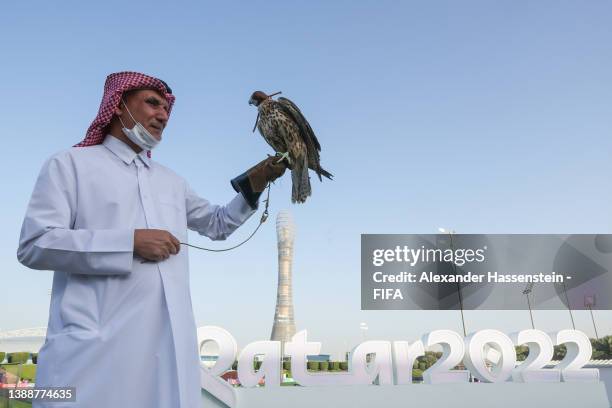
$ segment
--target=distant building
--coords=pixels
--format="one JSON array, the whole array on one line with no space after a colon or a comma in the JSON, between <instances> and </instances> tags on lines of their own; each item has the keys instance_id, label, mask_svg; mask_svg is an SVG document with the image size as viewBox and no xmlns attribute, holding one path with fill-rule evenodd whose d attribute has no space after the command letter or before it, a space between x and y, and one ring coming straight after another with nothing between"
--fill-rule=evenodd
<instances>
[{"instance_id":1,"label":"distant building","mask_svg":"<svg viewBox=\"0 0 612 408\"><path fill-rule=\"evenodd\" d=\"M24 352L37 353L45 342L47 327L37 327L33 328L22 329L0 332L0 352L4 352L8 353L15 352Z\"/></svg>"},{"instance_id":2,"label":"distant building","mask_svg":"<svg viewBox=\"0 0 612 408\"><path fill-rule=\"evenodd\" d=\"M291 340L296 331L294 317L294 312L292 296L292 272L293 250L295 231L295 227L291 215L288 211L284 210L278 213L276 224L278 247L278 275L277 300L274 319L271 336L271 340L281 342L284 356L284 343Z\"/></svg>"},{"instance_id":3,"label":"distant building","mask_svg":"<svg viewBox=\"0 0 612 408\"><path fill-rule=\"evenodd\" d=\"M317 361L319 362L330 361L330 355L326 354L321 354L317 355L307 355L307 361Z\"/></svg>"}]
</instances>

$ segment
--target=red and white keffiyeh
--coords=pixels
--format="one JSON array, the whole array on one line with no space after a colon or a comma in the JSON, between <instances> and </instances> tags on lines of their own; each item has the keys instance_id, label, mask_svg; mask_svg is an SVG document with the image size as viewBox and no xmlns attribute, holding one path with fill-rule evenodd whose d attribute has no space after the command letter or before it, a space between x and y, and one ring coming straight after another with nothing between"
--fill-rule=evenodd
<instances>
[{"instance_id":1,"label":"red and white keffiyeh","mask_svg":"<svg viewBox=\"0 0 612 408\"><path fill-rule=\"evenodd\" d=\"M141 73L125 71L111 74L107 78L104 87L104 93L97 116L87 130L86 137L73 147L83 147L97 145L102 143L107 133L108 127L124 92L136 89L154 89L160 92L165 98L169 105L169 109L168 114L170 114L175 98L171 90L164 81Z\"/></svg>"}]
</instances>

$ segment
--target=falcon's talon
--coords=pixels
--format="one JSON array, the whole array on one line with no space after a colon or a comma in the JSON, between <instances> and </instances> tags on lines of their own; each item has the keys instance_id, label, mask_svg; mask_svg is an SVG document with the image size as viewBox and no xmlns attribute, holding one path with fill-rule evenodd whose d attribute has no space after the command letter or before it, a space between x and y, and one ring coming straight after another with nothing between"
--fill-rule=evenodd
<instances>
[{"instance_id":1,"label":"falcon's talon","mask_svg":"<svg viewBox=\"0 0 612 408\"><path fill-rule=\"evenodd\" d=\"M290 166L291 164L291 160L288 152L284 152L284 153L277 152L276 155L277 156L281 155L280 156L280 159L276 162L278 163L282 162L285 158L289 164Z\"/></svg>"}]
</instances>

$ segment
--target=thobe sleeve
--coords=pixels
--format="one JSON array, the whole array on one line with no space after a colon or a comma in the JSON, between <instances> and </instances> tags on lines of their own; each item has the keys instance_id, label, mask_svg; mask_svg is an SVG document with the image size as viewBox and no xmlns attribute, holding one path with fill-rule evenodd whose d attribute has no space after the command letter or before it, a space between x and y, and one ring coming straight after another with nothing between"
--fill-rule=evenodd
<instances>
[{"instance_id":1,"label":"thobe sleeve","mask_svg":"<svg viewBox=\"0 0 612 408\"><path fill-rule=\"evenodd\" d=\"M186 183L186 203L187 225L189 229L196 231L201 235L207 236L213 240L224 240L250 217L255 211L245 200L242 194L237 194L229 203L224 206L214 205L207 200L197 195Z\"/></svg>"},{"instance_id":2,"label":"thobe sleeve","mask_svg":"<svg viewBox=\"0 0 612 408\"><path fill-rule=\"evenodd\" d=\"M60 153L47 161L43 167L36 182L23 222L17 256L19 261L30 268L42 270L55 270L78 274L107 275L128 274L132 270L134 229L74 229L77 204L77 190L76 175L69 155Z\"/></svg>"}]
</instances>

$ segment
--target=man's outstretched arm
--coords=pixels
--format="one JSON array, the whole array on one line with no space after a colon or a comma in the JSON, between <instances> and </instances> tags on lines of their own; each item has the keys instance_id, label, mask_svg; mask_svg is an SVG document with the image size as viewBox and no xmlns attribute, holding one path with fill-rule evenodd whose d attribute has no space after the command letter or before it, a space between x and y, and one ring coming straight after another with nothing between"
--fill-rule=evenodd
<instances>
[{"instance_id":1,"label":"man's outstretched arm","mask_svg":"<svg viewBox=\"0 0 612 408\"><path fill-rule=\"evenodd\" d=\"M284 174L286 167L284 162L278 163L278 157L269 157L239 176L232 180L232 186L239 193L225 206L214 205L199 196L187 186L186 199L187 225L191 229L214 240L224 240L250 217L257 209L259 197L265 188L268 182L273 181Z\"/></svg>"}]
</instances>

